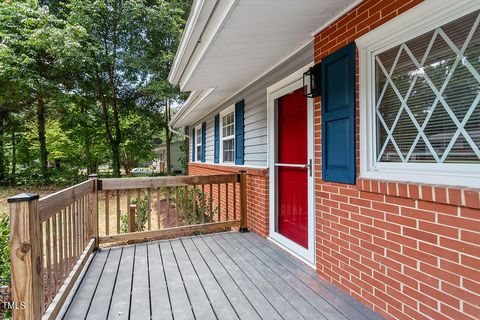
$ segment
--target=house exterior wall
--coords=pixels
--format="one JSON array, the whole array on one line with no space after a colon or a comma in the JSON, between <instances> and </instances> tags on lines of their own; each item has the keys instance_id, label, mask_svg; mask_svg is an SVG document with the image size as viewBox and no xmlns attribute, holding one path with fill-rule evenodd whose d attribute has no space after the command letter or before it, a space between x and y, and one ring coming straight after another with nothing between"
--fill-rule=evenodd
<instances>
[{"instance_id":1,"label":"house exterior wall","mask_svg":"<svg viewBox=\"0 0 480 320\"><path fill-rule=\"evenodd\" d=\"M321 102L318 98L315 102L315 158L316 236L316 266L319 274L389 319L478 319L480 312L480 199L478 190L386 181L357 179L356 186L322 181ZM315 36L315 63L319 62L325 57L377 27L422 2L418 0L366 0ZM357 95L356 144L357 174L359 170L358 63L357 62Z\"/></svg>"},{"instance_id":2,"label":"house exterior wall","mask_svg":"<svg viewBox=\"0 0 480 320\"><path fill-rule=\"evenodd\" d=\"M207 122L206 133L206 163L214 163L214 118L216 114L228 107L243 99L245 100L245 112L244 116L245 124L245 166L250 167L267 167L267 91L267 87L277 82L313 61L313 44L310 44L292 56L279 66L262 77L254 83L238 93L214 110L206 117L195 123L191 124L190 128L194 128L203 122ZM192 160L191 149L189 159Z\"/></svg>"}]
</instances>

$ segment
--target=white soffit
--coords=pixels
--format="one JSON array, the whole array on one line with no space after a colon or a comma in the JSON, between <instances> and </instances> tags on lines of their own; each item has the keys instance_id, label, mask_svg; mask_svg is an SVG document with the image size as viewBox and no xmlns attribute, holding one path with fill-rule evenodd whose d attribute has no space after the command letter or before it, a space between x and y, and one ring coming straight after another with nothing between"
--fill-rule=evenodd
<instances>
[{"instance_id":1,"label":"white soffit","mask_svg":"<svg viewBox=\"0 0 480 320\"><path fill-rule=\"evenodd\" d=\"M182 108L182 117L175 117L172 121L172 125L179 127L190 124L206 115L236 92L262 75L311 41L313 32L352 5L359 2L358 0L223 0L217 1L197 43L186 64L171 71L170 80L176 80L183 91L204 90L209 88L210 94L197 104L185 104ZM188 41L183 41L181 46L189 46ZM175 59L183 51L181 47Z\"/></svg>"}]
</instances>

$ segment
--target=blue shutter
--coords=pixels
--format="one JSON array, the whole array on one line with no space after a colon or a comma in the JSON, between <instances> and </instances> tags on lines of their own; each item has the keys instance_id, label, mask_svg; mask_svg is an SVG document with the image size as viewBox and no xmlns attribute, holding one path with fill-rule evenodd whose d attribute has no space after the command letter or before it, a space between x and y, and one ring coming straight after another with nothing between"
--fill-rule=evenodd
<instances>
[{"instance_id":1,"label":"blue shutter","mask_svg":"<svg viewBox=\"0 0 480 320\"><path fill-rule=\"evenodd\" d=\"M196 158L195 160L195 153L196 149L195 142L196 144L195 135L195 128L193 128L192 133L192 157L191 161L194 162L195 162Z\"/></svg>"},{"instance_id":2,"label":"blue shutter","mask_svg":"<svg viewBox=\"0 0 480 320\"><path fill-rule=\"evenodd\" d=\"M235 103L235 164L240 165L244 165L244 100Z\"/></svg>"},{"instance_id":3,"label":"blue shutter","mask_svg":"<svg viewBox=\"0 0 480 320\"><path fill-rule=\"evenodd\" d=\"M356 175L355 120L355 45L352 43L330 55L321 61L322 113L322 172L323 180L342 183L355 184Z\"/></svg>"},{"instance_id":4,"label":"blue shutter","mask_svg":"<svg viewBox=\"0 0 480 320\"><path fill-rule=\"evenodd\" d=\"M206 122L203 122L201 128L201 132L202 136L201 141L201 147L202 153L201 158L201 162L205 162L205 158L206 144Z\"/></svg>"},{"instance_id":5,"label":"blue shutter","mask_svg":"<svg viewBox=\"0 0 480 320\"><path fill-rule=\"evenodd\" d=\"M219 163L220 142L220 130L219 125L221 124L219 123L220 117L218 113L215 117L214 124L214 163Z\"/></svg>"}]
</instances>

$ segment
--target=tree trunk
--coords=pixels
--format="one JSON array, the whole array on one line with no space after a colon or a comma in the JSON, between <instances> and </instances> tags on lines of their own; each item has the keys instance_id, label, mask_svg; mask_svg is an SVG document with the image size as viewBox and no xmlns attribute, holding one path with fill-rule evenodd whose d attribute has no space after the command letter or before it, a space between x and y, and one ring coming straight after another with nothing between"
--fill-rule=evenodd
<instances>
[{"instance_id":1,"label":"tree trunk","mask_svg":"<svg viewBox=\"0 0 480 320\"><path fill-rule=\"evenodd\" d=\"M120 144L116 141L112 141L111 146L112 158L113 176L116 177L120 177L120 170L121 166L120 157Z\"/></svg>"},{"instance_id":2,"label":"tree trunk","mask_svg":"<svg viewBox=\"0 0 480 320\"><path fill-rule=\"evenodd\" d=\"M167 98L166 105L165 113L165 117L166 129L165 127L166 133L166 164L167 174L171 174L172 169L171 162L171 138L172 138L171 134L169 130L170 112L170 102Z\"/></svg>"},{"instance_id":3,"label":"tree trunk","mask_svg":"<svg viewBox=\"0 0 480 320\"><path fill-rule=\"evenodd\" d=\"M12 159L11 176L11 180L12 184L15 184L16 182L16 140L15 128L12 132L11 138L12 148Z\"/></svg>"},{"instance_id":4,"label":"tree trunk","mask_svg":"<svg viewBox=\"0 0 480 320\"><path fill-rule=\"evenodd\" d=\"M40 149L40 157L42 176L45 183L48 179L48 153L46 143L46 119L45 114L46 110L44 101L40 96L37 100L37 120L38 138Z\"/></svg>"}]
</instances>

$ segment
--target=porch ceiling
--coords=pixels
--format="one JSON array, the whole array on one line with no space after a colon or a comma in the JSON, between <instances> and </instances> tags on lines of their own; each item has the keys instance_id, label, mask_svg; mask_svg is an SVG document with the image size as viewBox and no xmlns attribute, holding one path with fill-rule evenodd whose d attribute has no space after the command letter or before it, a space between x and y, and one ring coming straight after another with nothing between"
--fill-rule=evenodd
<instances>
[{"instance_id":1,"label":"porch ceiling","mask_svg":"<svg viewBox=\"0 0 480 320\"><path fill-rule=\"evenodd\" d=\"M183 91L197 91L197 95L204 90L211 91L200 100L194 99L184 106L188 110L182 110L181 114L173 119L172 126L180 127L205 115L239 90L270 70L311 41L313 31L328 23L340 13L358 2L358 0L261 0L231 0L217 1L213 7L210 0L204 0L205 6L210 3L211 11L205 24L205 17L201 23L191 23L200 14L206 15L205 10L199 13L194 11L199 1L194 4L187 29L176 57L170 76L171 83L179 83ZM192 41L196 42L195 48L189 51L183 48L192 48ZM195 27L202 28L202 32L195 33Z\"/></svg>"}]
</instances>

